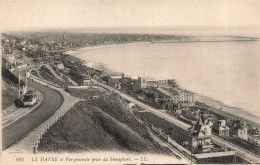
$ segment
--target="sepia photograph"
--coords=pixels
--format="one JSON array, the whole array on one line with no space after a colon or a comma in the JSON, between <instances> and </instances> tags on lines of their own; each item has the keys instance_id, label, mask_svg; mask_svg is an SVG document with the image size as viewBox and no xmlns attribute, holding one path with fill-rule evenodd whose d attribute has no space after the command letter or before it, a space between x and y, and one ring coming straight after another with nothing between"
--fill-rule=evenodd
<instances>
[{"instance_id":1,"label":"sepia photograph","mask_svg":"<svg viewBox=\"0 0 260 165\"><path fill-rule=\"evenodd\" d=\"M223 164L260 164L260 13L260 0L199 0L195 1L189 0L78 0L74 1L62 0L0 0L1 40L1 111L1 163L6 165L128 165Z\"/></svg>"}]
</instances>

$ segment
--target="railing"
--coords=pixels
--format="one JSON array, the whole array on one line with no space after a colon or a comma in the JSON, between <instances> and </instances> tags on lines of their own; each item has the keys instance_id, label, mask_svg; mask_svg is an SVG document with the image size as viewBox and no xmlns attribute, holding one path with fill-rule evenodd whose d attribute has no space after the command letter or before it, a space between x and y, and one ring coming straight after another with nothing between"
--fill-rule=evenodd
<instances>
[{"instance_id":1,"label":"railing","mask_svg":"<svg viewBox=\"0 0 260 165\"><path fill-rule=\"evenodd\" d=\"M194 156L192 159L191 151L188 150L176 142L176 141L169 137L169 135L167 135L159 128L154 127L152 123L151 130L152 128L152 132L153 131L161 138L166 141L169 145L176 149L177 149L178 152L184 156L189 160L193 159L192 160L192 162L196 163L196 159L195 161Z\"/></svg>"},{"instance_id":2,"label":"railing","mask_svg":"<svg viewBox=\"0 0 260 165\"><path fill-rule=\"evenodd\" d=\"M46 121L48 121L47 125L45 122L41 124L45 124L46 125L42 131L41 130L40 134L38 134L38 138L34 147L34 153L37 153L38 151L38 147L39 149L40 142L44 134L48 132L47 131L65 115L77 102L78 101L74 101L71 105L67 107L60 112L59 112L56 114L55 114L52 116Z\"/></svg>"}]
</instances>

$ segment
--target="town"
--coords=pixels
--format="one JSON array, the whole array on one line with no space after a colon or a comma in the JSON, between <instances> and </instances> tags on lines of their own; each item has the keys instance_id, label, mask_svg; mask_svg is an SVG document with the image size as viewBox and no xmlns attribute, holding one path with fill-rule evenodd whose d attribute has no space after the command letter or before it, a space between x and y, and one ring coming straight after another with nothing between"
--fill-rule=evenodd
<instances>
[{"instance_id":1,"label":"town","mask_svg":"<svg viewBox=\"0 0 260 165\"><path fill-rule=\"evenodd\" d=\"M58 89L65 93L60 100L52 101L58 104L48 106L57 107L62 107L62 102L71 97L71 100L77 98L79 102L72 105L71 110L92 108L97 110L93 112L80 112L92 114L93 123L119 123L116 128L102 125L102 129L113 135L113 144L117 146L122 143L114 144L114 141L118 142L118 137L129 139L129 144L125 141L126 150L138 152L149 151L165 153L172 155L180 159L184 159L196 163L260 163L260 124L256 123L223 111L196 99L197 94L185 89L181 89L175 79L155 79L146 75L130 76L104 68L98 69L87 66L85 61L67 54L68 50L77 51L78 48L109 44L117 44L129 42L148 42L166 40L186 40L190 38L184 36L139 34L85 34L61 32L53 33L37 33L7 33L2 35L2 82L3 148L7 149L15 142L29 132L22 133L17 137L6 137L8 130L13 131L16 122L22 122L24 114L31 115L27 111L38 108L44 101L44 97L53 96L58 93L43 93L43 88ZM62 127L58 124L64 124L58 119L65 120L66 115L74 115L66 111L59 116L54 116L54 122L46 125L46 129L33 148L34 153L41 150L59 149L59 143L50 140L55 131ZM135 136L131 134L128 138L120 134L114 136L114 130L120 130L123 122L128 128L121 132L137 132ZM55 115L57 108L45 116L46 120L50 116ZM134 143L145 146L143 150L138 148L138 145L134 148ZM120 112L120 109L127 109L127 112ZM66 133L73 135L73 131ZM36 125L28 130L36 128ZM80 149L74 146L75 150ZM131 138L136 139L131 142ZM104 118L102 122L100 118Z\"/></svg>"}]
</instances>

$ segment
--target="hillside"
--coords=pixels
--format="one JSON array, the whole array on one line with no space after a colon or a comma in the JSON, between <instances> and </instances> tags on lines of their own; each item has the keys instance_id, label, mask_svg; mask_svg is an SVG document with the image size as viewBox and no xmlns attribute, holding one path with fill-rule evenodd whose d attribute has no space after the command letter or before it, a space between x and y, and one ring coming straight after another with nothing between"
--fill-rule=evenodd
<instances>
[{"instance_id":1,"label":"hillside","mask_svg":"<svg viewBox=\"0 0 260 165\"><path fill-rule=\"evenodd\" d=\"M171 151L161 146L152 140L145 126L138 121L136 116L125 107L126 102L125 102L116 96L112 94L101 92L97 89L89 88L91 89L81 89L82 97L87 98L94 95L99 96L98 100L79 102L60 120L44 135L39 147L41 152L51 152L49 151L58 152L67 152L98 151L105 151L109 150L127 152L133 152L156 153L171 155ZM75 95L75 88L73 92ZM78 92L77 96L79 96Z\"/></svg>"},{"instance_id":2,"label":"hillside","mask_svg":"<svg viewBox=\"0 0 260 165\"><path fill-rule=\"evenodd\" d=\"M2 110L4 110L6 108L14 104L16 99L17 99L18 92L17 88L12 87L11 85L4 80L2 80ZM3 111L1 112L4 113Z\"/></svg>"}]
</instances>

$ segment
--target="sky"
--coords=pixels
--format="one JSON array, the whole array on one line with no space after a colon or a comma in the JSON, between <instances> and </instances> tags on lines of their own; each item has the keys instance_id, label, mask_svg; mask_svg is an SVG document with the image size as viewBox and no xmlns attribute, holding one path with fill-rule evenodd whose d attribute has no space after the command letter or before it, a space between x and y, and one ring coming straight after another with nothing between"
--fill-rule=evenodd
<instances>
[{"instance_id":1,"label":"sky","mask_svg":"<svg viewBox=\"0 0 260 165\"><path fill-rule=\"evenodd\" d=\"M173 27L182 29L184 27L188 28L201 27L210 27L208 28L225 27L242 30L248 28L260 28L260 0L254 0L195 0L197 1L189 0L127 0L86 0L82 1L76 0L71 1L63 0L33 0L0 0L1 20L1 30L4 31L31 30L47 30L72 29L83 30L87 28L109 28L113 27L126 29L132 27L152 28Z\"/></svg>"}]
</instances>

